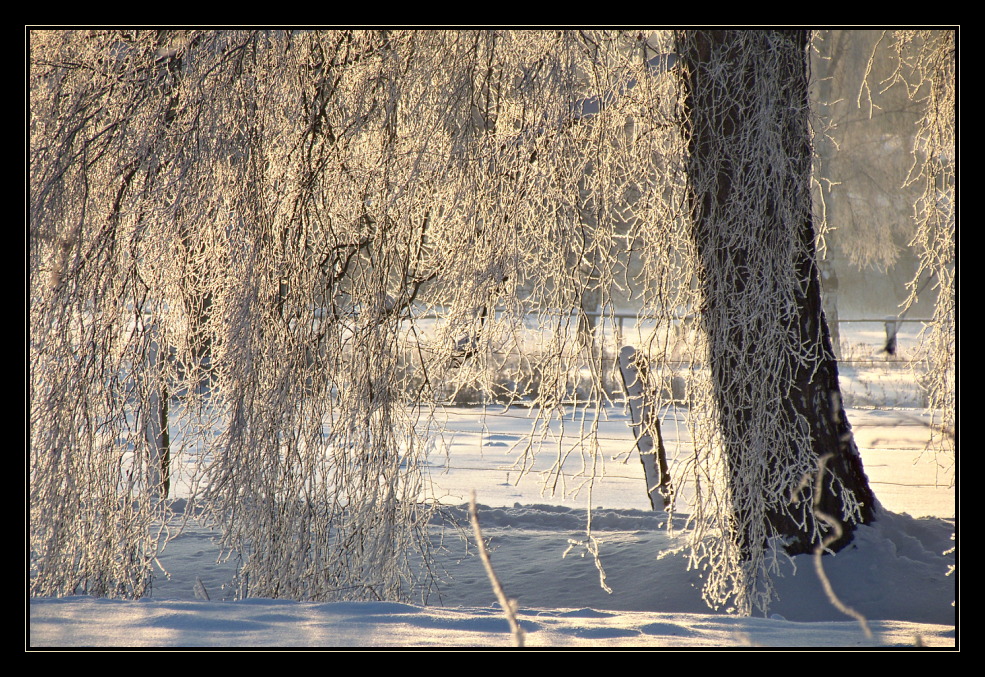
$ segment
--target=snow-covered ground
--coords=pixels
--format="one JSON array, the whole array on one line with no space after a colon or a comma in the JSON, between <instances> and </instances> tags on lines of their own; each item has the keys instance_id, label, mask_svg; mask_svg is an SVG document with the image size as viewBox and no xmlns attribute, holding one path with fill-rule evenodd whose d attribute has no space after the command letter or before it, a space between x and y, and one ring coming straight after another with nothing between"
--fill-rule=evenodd
<instances>
[{"instance_id":1,"label":"snow-covered ground","mask_svg":"<svg viewBox=\"0 0 985 677\"><path fill-rule=\"evenodd\" d=\"M431 526L441 544L437 565L443 572L441 589L419 604L385 602L311 603L263 599L232 600L232 564L221 562L210 530L193 524L165 548L159 560L167 571L156 578L152 596L135 602L79 597L29 600L29 647L510 647L513 640L475 548L462 539L454 521L467 526L466 503L474 490L493 565L509 597L516 599L527 647L861 647L898 646L956 647L956 574L948 577L955 526L954 468L926 451L929 416L920 408L849 409L868 475L883 508L875 525L860 528L854 545L823 562L838 597L866 618L873 636L867 637L860 622L839 612L823 593L811 556L801 556L785 567L769 617L742 618L707 607L701 599L702 571L689 570L685 556L673 553L682 543L680 532L667 533L665 514L650 511L625 412L613 406L598 435L604 444L604 477L553 482L551 452L538 454L535 466L521 477L522 441L532 422L524 409L461 407L446 410L445 431L430 462L433 493L449 506L447 521ZM583 546L588 507L610 593L602 589L595 561ZM664 425L668 443L674 446L680 413L667 410ZM568 475L577 475L581 461L576 455L564 462ZM577 415L566 424L568 436L577 427ZM554 454L565 447L546 439Z\"/></svg>"}]
</instances>

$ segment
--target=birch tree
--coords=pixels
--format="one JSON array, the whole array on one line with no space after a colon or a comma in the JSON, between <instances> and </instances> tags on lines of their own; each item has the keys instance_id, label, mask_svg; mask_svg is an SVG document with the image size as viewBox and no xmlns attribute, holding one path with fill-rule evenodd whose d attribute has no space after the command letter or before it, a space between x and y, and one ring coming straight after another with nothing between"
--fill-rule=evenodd
<instances>
[{"instance_id":1,"label":"birch tree","mask_svg":"<svg viewBox=\"0 0 985 677\"><path fill-rule=\"evenodd\" d=\"M527 470L529 453L553 455L544 486L590 488L606 467L597 428L613 393L604 384L616 365L591 335L605 333L620 294L640 301L653 327L638 347L638 359L650 361L651 411L660 409L661 380L688 371L692 452L665 474L696 487L694 505L669 505L691 516L691 560L714 571L704 594L713 606L732 599L743 612L769 604L770 537L788 537L792 553L811 547L827 532L811 511L813 489L794 491L828 451L836 453L820 505L849 526L871 519L873 507L837 396L837 376L818 303L808 185L810 158L802 36L772 32L677 36L661 34L638 31L109 31L32 31L30 62L30 178L31 594L145 595L177 489L195 515L216 527L226 554L237 561L237 595L315 600L426 598L434 585L428 524L437 502L428 482L426 459L449 394L471 387L488 400L530 406L533 427L517 464ZM561 444L543 444L558 419L568 432ZM584 310L603 311L593 327Z\"/></svg>"},{"instance_id":2,"label":"birch tree","mask_svg":"<svg viewBox=\"0 0 985 677\"><path fill-rule=\"evenodd\" d=\"M702 321L708 335L714 410L722 440L727 509L719 518L723 530L731 535L726 549L714 555L734 562L713 567L713 580L725 570L742 581L736 603L744 611L767 608L772 592L768 576L771 541L793 555L823 546L836 552L850 542L855 526L873 521L877 509L841 401L837 367L822 309L810 194L812 159L809 114L806 31L682 31L676 36L684 70L684 129L687 136L689 197L703 298ZM812 476L823 457L828 471L820 487L802 480ZM825 538L835 528L839 536ZM837 529L825 521L838 521Z\"/></svg>"}]
</instances>

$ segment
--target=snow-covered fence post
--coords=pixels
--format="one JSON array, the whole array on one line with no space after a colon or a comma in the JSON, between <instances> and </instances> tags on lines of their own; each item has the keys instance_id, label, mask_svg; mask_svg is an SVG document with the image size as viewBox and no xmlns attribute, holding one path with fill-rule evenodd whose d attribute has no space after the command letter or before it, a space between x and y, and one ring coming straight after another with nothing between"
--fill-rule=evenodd
<instances>
[{"instance_id":1,"label":"snow-covered fence post","mask_svg":"<svg viewBox=\"0 0 985 677\"><path fill-rule=\"evenodd\" d=\"M636 350L631 346L624 346L619 353L619 366L625 387L634 430L647 484L647 493L653 510L665 509L669 506L672 492L665 450L652 397L646 397L644 390L644 379L636 359ZM655 433L657 442L655 451L653 437Z\"/></svg>"},{"instance_id":2,"label":"snow-covered fence post","mask_svg":"<svg viewBox=\"0 0 985 677\"><path fill-rule=\"evenodd\" d=\"M886 353L889 357L895 357L897 350L897 335L900 324L895 317L887 317L884 323L886 338L886 342L882 352Z\"/></svg>"}]
</instances>

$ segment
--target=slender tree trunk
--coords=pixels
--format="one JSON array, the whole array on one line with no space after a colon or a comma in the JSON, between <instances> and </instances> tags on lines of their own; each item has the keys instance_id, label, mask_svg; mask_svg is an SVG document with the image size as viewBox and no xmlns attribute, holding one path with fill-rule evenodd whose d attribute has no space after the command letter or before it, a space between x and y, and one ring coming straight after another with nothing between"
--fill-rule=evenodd
<instances>
[{"instance_id":1,"label":"slender tree trunk","mask_svg":"<svg viewBox=\"0 0 985 677\"><path fill-rule=\"evenodd\" d=\"M676 34L684 72L684 110L689 152L688 169L694 241L699 253L704 301L702 314L710 345L710 365L730 484L729 493L733 508L732 533L745 557L762 548L769 537L781 536L792 554L811 550L832 532L818 513L830 515L842 523L841 536L826 546L836 551L851 541L855 524L873 520L875 504L841 401L837 367L822 308L811 208L811 139L809 125L807 31L689 31ZM825 477L816 487L813 478L820 459L829 455Z\"/></svg>"},{"instance_id":2,"label":"slender tree trunk","mask_svg":"<svg viewBox=\"0 0 985 677\"><path fill-rule=\"evenodd\" d=\"M665 510L670 506L673 490L671 483L667 459L653 393L647 393L647 380L636 362L636 350L630 346L624 346L619 353L619 366L627 396L635 436L643 467L647 493L652 510ZM654 448L654 436L656 440L656 448Z\"/></svg>"}]
</instances>

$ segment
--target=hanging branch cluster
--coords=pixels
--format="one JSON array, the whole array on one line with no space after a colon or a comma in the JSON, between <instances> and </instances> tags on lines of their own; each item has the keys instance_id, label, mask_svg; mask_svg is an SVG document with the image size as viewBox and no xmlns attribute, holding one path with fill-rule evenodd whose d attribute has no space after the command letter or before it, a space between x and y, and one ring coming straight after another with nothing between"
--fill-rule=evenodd
<instances>
[{"instance_id":1,"label":"hanging branch cluster","mask_svg":"<svg viewBox=\"0 0 985 677\"><path fill-rule=\"evenodd\" d=\"M913 151L913 164L906 182L919 188L919 196L914 206L916 231L910 243L919 256L919 268L908 286L910 294L902 309L904 314L918 299L918 295L930 279L937 298L932 321L924 331L916 360L926 368L924 385L928 395L928 407L935 415L933 440L939 451L953 458L956 420L956 322L957 318L955 281L956 227L955 196L956 179L955 130L956 45L954 30L938 31L895 31L894 42L899 64L887 86L898 84L904 85L910 98L920 102L922 114L918 122Z\"/></svg>"},{"instance_id":2,"label":"hanging branch cluster","mask_svg":"<svg viewBox=\"0 0 985 677\"><path fill-rule=\"evenodd\" d=\"M602 351L591 343L589 314L607 305L618 267L615 254L634 222L661 223L662 199L647 196L659 176L652 168L663 137L649 60L656 54L643 35L601 32L389 31L42 31L31 34L31 537L33 594L91 593L135 597L144 593L161 536L151 528L168 519L168 487L180 485L222 532L223 545L240 561L240 594L307 599L398 597L429 586L410 560L427 552L428 491L422 470L432 405L463 385L539 405L544 429L578 385L578 366L590 365L589 398L601 402ZM520 363L503 356L532 338L542 345ZM521 370L536 377L503 389L500 373ZM576 444L587 457L598 451L588 432ZM523 330L528 316L540 317L539 331Z\"/></svg>"}]
</instances>

